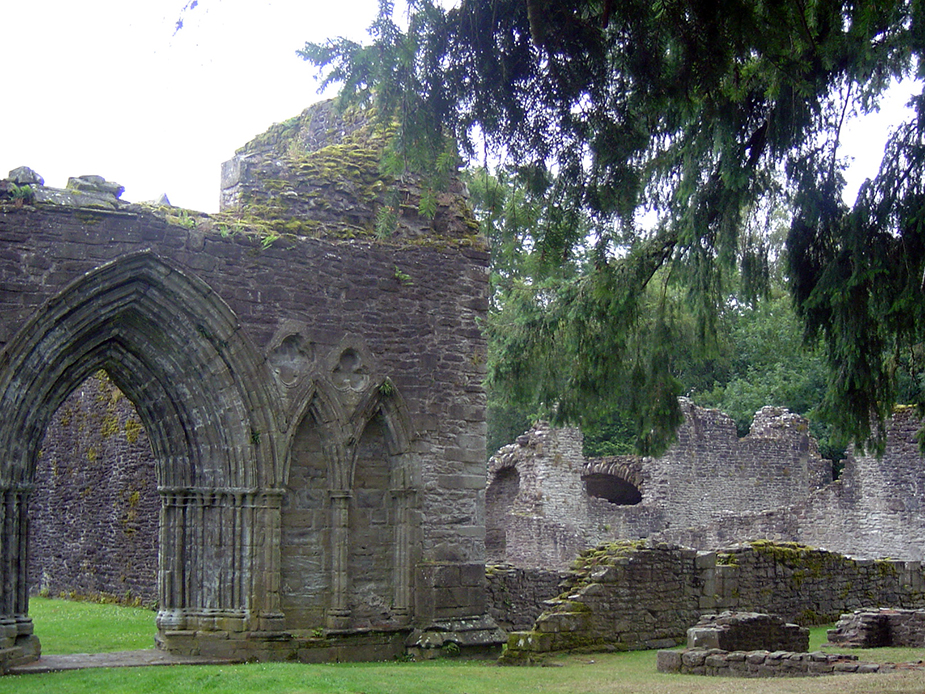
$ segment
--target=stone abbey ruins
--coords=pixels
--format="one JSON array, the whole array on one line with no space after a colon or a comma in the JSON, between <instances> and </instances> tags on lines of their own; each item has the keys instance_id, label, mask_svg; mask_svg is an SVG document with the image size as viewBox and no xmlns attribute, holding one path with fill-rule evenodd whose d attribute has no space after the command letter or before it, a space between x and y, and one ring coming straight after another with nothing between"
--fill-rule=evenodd
<instances>
[{"instance_id":1,"label":"stone abbey ruins","mask_svg":"<svg viewBox=\"0 0 925 694\"><path fill-rule=\"evenodd\" d=\"M434 218L419 217L414 185L398 183L401 200L390 239L378 242L372 229L387 186L377 171L382 139L363 119L340 118L327 103L273 128L239 151L223 169L224 214L209 216L122 203L112 185L92 176L74 180L68 191L36 187L33 206L11 197L0 215L0 451L0 510L0 647L18 647L25 658L39 649L29 615L29 513L39 465L54 452L42 450L43 433L71 392L101 369L132 402L150 445L158 499L157 628L160 646L175 652L221 653L251 658L382 658L448 638L466 648L495 647L504 637L486 614L484 585L485 345L477 323L487 309L487 252L459 190L441 196ZM138 487L126 483L126 530L143 507ZM34 180L22 172L4 187L15 192ZM89 484L73 491L95 500L101 490ZM52 479L75 473L70 464L51 468ZM123 424L112 416L98 433ZM57 540L66 547L77 531Z\"/></svg>"},{"instance_id":2,"label":"stone abbey ruins","mask_svg":"<svg viewBox=\"0 0 925 694\"><path fill-rule=\"evenodd\" d=\"M207 215L161 205L123 203L120 187L97 177L74 178L65 190L44 187L34 171L18 170L0 184L0 666L37 657L41 635L28 616L29 595L105 595L156 607L157 645L171 652L252 659L349 660L389 658L411 652L497 653L506 641L511 655L605 644L620 648L671 647L705 612L720 609L777 611L787 618L813 624L857 607L924 607L925 466L915 444L918 420L910 409L896 412L883 459L852 455L837 482L799 417L771 407L758 412L750 435L740 440L726 416L687 403L677 443L661 458L583 458L579 431L538 425L485 462L485 343L479 324L488 309L488 252L459 184L440 196L434 217L420 216L417 184L384 178L377 165L386 138L366 119L320 104L256 137L222 167L222 213ZM394 224L389 235L376 233L385 213Z\"/></svg>"},{"instance_id":3,"label":"stone abbey ruins","mask_svg":"<svg viewBox=\"0 0 925 694\"><path fill-rule=\"evenodd\" d=\"M705 409L683 401L684 418L675 443L659 458L624 456L584 459L580 430L553 429L541 423L493 456L489 463L486 522L488 559L521 566L566 568L580 551L611 540L645 538L706 550L741 542L766 539L801 543L859 557L925 561L925 461L919 453L916 434L921 422L913 407L899 408L887 425L887 446L882 458L849 452L841 476L833 482L832 462L821 458L805 419L780 408L766 407L756 413L748 436L739 439L733 419L716 410Z\"/></svg>"}]
</instances>

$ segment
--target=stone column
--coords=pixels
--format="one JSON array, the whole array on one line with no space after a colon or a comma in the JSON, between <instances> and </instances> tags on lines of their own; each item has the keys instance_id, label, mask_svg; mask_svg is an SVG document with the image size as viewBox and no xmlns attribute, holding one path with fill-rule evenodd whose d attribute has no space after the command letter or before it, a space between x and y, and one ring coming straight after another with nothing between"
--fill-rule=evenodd
<instances>
[{"instance_id":1,"label":"stone column","mask_svg":"<svg viewBox=\"0 0 925 694\"><path fill-rule=\"evenodd\" d=\"M32 484L13 484L0 490L0 648L18 646L22 648L26 660L38 656L40 651L38 639L33 635L33 626L28 614L28 585L27 562L28 522L28 501L33 489Z\"/></svg>"},{"instance_id":2,"label":"stone column","mask_svg":"<svg viewBox=\"0 0 925 694\"><path fill-rule=\"evenodd\" d=\"M187 605L186 584L185 545L188 540L184 532L186 524L184 504L179 490L160 488L161 502L159 521L158 594L159 609L156 622L159 630L164 631L185 630L187 625L183 608Z\"/></svg>"},{"instance_id":3,"label":"stone column","mask_svg":"<svg viewBox=\"0 0 925 694\"><path fill-rule=\"evenodd\" d=\"M392 612L399 623L404 625L410 622L413 612L412 584L413 578L412 545L413 525L412 520L416 497L415 491L411 489L392 489L391 493L393 500L395 512L394 585Z\"/></svg>"},{"instance_id":4,"label":"stone column","mask_svg":"<svg viewBox=\"0 0 925 694\"><path fill-rule=\"evenodd\" d=\"M281 609L280 586L281 508L283 489L269 489L254 495L252 503L254 516L251 523L238 522L240 536L236 538L236 554L240 556L238 562L243 568L248 562L247 550L252 547L252 566L247 569L251 577L250 586L251 608L258 617L257 622L251 627L261 631L281 631L284 627L284 616Z\"/></svg>"},{"instance_id":5,"label":"stone column","mask_svg":"<svg viewBox=\"0 0 925 694\"><path fill-rule=\"evenodd\" d=\"M331 510L331 603L327 612L327 626L332 629L344 629L349 626L350 612L347 606L347 600L349 584L348 571L349 549L349 506L352 495L351 490L330 490Z\"/></svg>"}]
</instances>

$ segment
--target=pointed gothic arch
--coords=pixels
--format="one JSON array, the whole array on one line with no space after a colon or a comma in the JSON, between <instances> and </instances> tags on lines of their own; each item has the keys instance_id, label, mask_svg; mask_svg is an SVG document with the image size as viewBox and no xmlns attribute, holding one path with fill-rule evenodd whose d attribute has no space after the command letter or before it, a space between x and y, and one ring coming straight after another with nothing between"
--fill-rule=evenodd
<instances>
[{"instance_id":1,"label":"pointed gothic arch","mask_svg":"<svg viewBox=\"0 0 925 694\"><path fill-rule=\"evenodd\" d=\"M285 472L282 520L281 596L288 627L345 629L359 626L356 611L350 604L351 591L361 577L350 572L359 533L357 523L366 524L371 502L375 501L380 542L375 542L379 603L388 607L377 626L406 624L411 618L414 551L417 530L413 512L420 474L411 450L410 417L401 395L390 381L376 380L359 394L359 400L348 418L343 407L357 401L318 375L299 389L292 399L300 405L290 415L291 427ZM358 456L373 427L381 437L379 464L388 472L375 489L357 489L355 475ZM321 514L319 493L323 493L325 505Z\"/></svg>"},{"instance_id":2,"label":"pointed gothic arch","mask_svg":"<svg viewBox=\"0 0 925 694\"><path fill-rule=\"evenodd\" d=\"M410 418L403 397L391 380L382 379L366 390L353 412L347 427L350 433L346 477L352 500L345 564L349 574L367 574L365 587L345 585L343 602L356 626L368 626L363 620L380 619L385 623L406 624L412 619L412 597L413 567L417 560L413 553L417 531L414 511L419 485L419 469L411 450ZM357 614L351 603L367 605L367 615ZM379 528L375 526L377 513L387 515L387 521L379 520ZM368 604L378 602L380 606L378 617ZM351 564L365 571L349 571ZM361 462L369 466L370 470L363 469Z\"/></svg>"},{"instance_id":3,"label":"pointed gothic arch","mask_svg":"<svg viewBox=\"0 0 925 694\"><path fill-rule=\"evenodd\" d=\"M295 407L289 415L290 426L284 470L280 533L281 541L280 580L281 607L287 629L315 629L327 626L331 610L336 607L337 584L346 580L345 576L335 573L332 553L337 552L340 540L337 534L338 487L336 482L339 463L345 456L343 425L345 418L334 389L325 381L315 378L304 381L292 396Z\"/></svg>"},{"instance_id":4,"label":"pointed gothic arch","mask_svg":"<svg viewBox=\"0 0 925 694\"><path fill-rule=\"evenodd\" d=\"M31 634L26 579L26 515L37 453L45 428L59 405L91 372L103 367L134 404L151 438L162 501L158 579L160 631L273 629L279 617L278 593L272 587L279 560L273 549L257 551L251 535L277 526L279 510L279 428L275 420L279 410L264 359L241 331L233 311L206 284L146 251L116 260L70 283L23 327L0 354L0 485L4 512L0 518L0 585L11 588L0 593L0 623L16 622L16 637Z\"/></svg>"}]
</instances>

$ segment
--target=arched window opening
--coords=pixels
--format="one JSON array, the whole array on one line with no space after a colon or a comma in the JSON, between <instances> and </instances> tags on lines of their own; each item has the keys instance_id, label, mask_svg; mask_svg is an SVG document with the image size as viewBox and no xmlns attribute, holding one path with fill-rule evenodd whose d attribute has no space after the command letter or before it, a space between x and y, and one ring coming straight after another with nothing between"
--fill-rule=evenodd
<instances>
[{"instance_id":1,"label":"arched window opening","mask_svg":"<svg viewBox=\"0 0 925 694\"><path fill-rule=\"evenodd\" d=\"M592 497L603 499L615 505L634 505L642 502L642 496L638 488L634 485L619 477L603 473L594 473L583 477L587 494Z\"/></svg>"}]
</instances>

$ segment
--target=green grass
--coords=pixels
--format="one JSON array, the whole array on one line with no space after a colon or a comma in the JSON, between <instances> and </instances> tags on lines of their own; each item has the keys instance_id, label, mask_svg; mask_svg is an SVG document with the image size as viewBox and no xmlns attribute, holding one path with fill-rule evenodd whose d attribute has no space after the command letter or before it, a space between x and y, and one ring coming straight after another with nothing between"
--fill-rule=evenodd
<instances>
[{"instance_id":1,"label":"green grass","mask_svg":"<svg viewBox=\"0 0 925 694\"><path fill-rule=\"evenodd\" d=\"M656 654L653 650L624 653L558 656L550 660L551 667L500 667L485 661L444 660L419 663L385 663L306 665L291 663L266 663L225 666L184 666L90 670L0 678L0 694L61 694L149 694L153 692L229 694L323 694L336 693L365 694L641 694L857 694L873 692L884 694L922 694L925 690L925 673L909 672L880 675L850 675L834 677L749 680L658 674L655 669ZM83 648L66 648L70 652L88 649L86 643L111 643L120 624L134 633L125 643L150 642L154 629L152 612L130 608L54 601L32 601L32 614L43 646L52 640L81 641ZM858 652L865 659L891 660L887 653L913 651L916 657L902 660L919 660L925 652L908 649L877 649L875 657ZM825 627L812 631L811 647L816 648L824 638ZM84 636L98 629L107 633L106 637ZM66 645L55 646L59 653Z\"/></svg>"},{"instance_id":2,"label":"green grass","mask_svg":"<svg viewBox=\"0 0 925 694\"><path fill-rule=\"evenodd\" d=\"M826 632L832 625L812 628L810 632L810 650L820 650L827 653L844 653L856 655L859 660L873 662L894 663L919 662L925 660L925 649L917 648L904 648L894 647L870 649L831 647L826 645Z\"/></svg>"},{"instance_id":3,"label":"green grass","mask_svg":"<svg viewBox=\"0 0 925 694\"><path fill-rule=\"evenodd\" d=\"M38 598L30 598L29 609L44 654L94 653L154 648L155 612L147 609L117 605Z\"/></svg>"}]
</instances>

